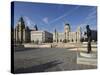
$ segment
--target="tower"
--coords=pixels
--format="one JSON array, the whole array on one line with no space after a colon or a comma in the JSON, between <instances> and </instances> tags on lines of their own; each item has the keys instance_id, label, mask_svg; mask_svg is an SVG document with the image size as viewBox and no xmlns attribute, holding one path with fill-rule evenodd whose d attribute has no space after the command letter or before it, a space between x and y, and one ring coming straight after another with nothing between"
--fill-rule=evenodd
<instances>
[{"instance_id":1,"label":"tower","mask_svg":"<svg viewBox=\"0 0 100 75\"><path fill-rule=\"evenodd\" d=\"M16 27L16 41L20 43L23 43L25 39L24 38L25 25L23 18L24 17L21 17L18 22L17 26Z\"/></svg>"},{"instance_id":2,"label":"tower","mask_svg":"<svg viewBox=\"0 0 100 75\"><path fill-rule=\"evenodd\" d=\"M37 32L38 30L38 28L36 24L34 27Z\"/></svg>"},{"instance_id":3,"label":"tower","mask_svg":"<svg viewBox=\"0 0 100 75\"><path fill-rule=\"evenodd\" d=\"M68 33L69 31L70 33L70 25L69 24L65 24L64 28L64 32Z\"/></svg>"},{"instance_id":4,"label":"tower","mask_svg":"<svg viewBox=\"0 0 100 75\"><path fill-rule=\"evenodd\" d=\"M77 38L77 42L80 42L81 38L81 28L80 25L77 29L77 35L76 33Z\"/></svg>"},{"instance_id":5,"label":"tower","mask_svg":"<svg viewBox=\"0 0 100 75\"><path fill-rule=\"evenodd\" d=\"M64 29L64 34L66 43L67 42L69 41L69 38L70 26L69 24L65 24Z\"/></svg>"},{"instance_id":6,"label":"tower","mask_svg":"<svg viewBox=\"0 0 100 75\"><path fill-rule=\"evenodd\" d=\"M57 34L56 36L57 33L56 28L54 32L56 33L54 33L55 37L55 43L57 40L56 41L57 38Z\"/></svg>"},{"instance_id":7,"label":"tower","mask_svg":"<svg viewBox=\"0 0 100 75\"><path fill-rule=\"evenodd\" d=\"M59 43L58 42L58 33L55 27L54 34L54 36L55 40L54 38L55 42Z\"/></svg>"}]
</instances>

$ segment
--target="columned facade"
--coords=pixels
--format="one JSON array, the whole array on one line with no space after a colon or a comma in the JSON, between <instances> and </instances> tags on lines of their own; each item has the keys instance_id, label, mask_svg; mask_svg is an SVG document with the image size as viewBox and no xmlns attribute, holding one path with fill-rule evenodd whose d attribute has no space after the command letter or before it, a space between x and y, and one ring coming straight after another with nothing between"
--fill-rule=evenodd
<instances>
[{"instance_id":1,"label":"columned facade","mask_svg":"<svg viewBox=\"0 0 100 75\"><path fill-rule=\"evenodd\" d=\"M28 27L25 27L25 25L23 17L22 16L19 20L17 25L14 30L14 42L17 43L25 43L30 41L30 38L29 40L30 36L30 31Z\"/></svg>"},{"instance_id":2,"label":"columned facade","mask_svg":"<svg viewBox=\"0 0 100 75\"><path fill-rule=\"evenodd\" d=\"M64 32L57 32L57 30L54 34L53 32L53 41L56 42L60 42L69 43L73 42L71 43L77 43L81 41L80 38L81 40L81 28L79 26L76 32L72 32L71 29L70 25L69 24L65 24L64 27ZM57 40L58 41L56 41L56 40Z\"/></svg>"}]
</instances>

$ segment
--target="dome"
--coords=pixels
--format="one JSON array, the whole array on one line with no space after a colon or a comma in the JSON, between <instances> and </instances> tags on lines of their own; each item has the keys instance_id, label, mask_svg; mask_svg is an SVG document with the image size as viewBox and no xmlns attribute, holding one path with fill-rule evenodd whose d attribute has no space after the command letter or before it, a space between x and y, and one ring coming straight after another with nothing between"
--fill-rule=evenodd
<instances>
[{"instance_id":1,"label":"dome","mask_svg":"<svg viewBox=\"0 0 100 75\"><path fill-rule=\"evenodd\" d=\"M69 28L70 30L70 25L67 23L65 23L65 28Z\"/></svg>"},{"instance_id":2,"label":"dome","mask_svg":"<svg viewBox=\"0 0 100 75\"><path fill-rule=\"evenodd\" d=\"M65 23L65 27L67 24L67 26L71 26L67 23Z\"/></svg>"},{"instance_id":3,"label":"dome","mask_svg":"<svg viewBox=\"0 0 100 75\"><path fill-rule=\"evenodd\" d=\"M69 32L70 30L70 26L67 22L64 27L64 32Z\"/></svg>"}]
</instances>

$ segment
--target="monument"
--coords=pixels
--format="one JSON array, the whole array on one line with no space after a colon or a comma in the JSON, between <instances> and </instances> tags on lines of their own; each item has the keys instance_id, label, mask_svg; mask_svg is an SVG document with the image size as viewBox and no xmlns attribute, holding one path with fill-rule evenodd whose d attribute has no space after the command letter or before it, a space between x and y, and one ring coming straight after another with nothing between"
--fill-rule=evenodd
<instances>
[{"instance_id":1,"label":"monument","mask_svg":"<svg viewBox=\"0 0 100 75\"><path fill-rule=\"evenodd\" d=\"M89 25L87 25L86 28L86 32L83 34L87 36L87 45L86 43L87 47L86 45L87 49L87 53L86 51L82 52L81 50L78 50L77 57L77 64L82 64L89 65L93 65L97 66L97 52L92 52L91 45L91 40L92 40L91 36L92 32L91 34L91 28L90 30ZM83 45L84 44L80 45L81 46L77 45L79 46L77 47L82 47Z\"/></svg>"},{"instance_id":2,"label":"monument","mask_svg":"<svg viewBox=\"0 0 100 75\"><path fill-rule=\"evenodd\" d=\"M85 35L87 35L87 41L88 45L87 46L87 51L88 49L87 53L90 53L91 51L91 39L92 41L91 36L91 28L90 30L89 25L86 26L87 32L85 32Z\"/></svg>"}]
</instances>

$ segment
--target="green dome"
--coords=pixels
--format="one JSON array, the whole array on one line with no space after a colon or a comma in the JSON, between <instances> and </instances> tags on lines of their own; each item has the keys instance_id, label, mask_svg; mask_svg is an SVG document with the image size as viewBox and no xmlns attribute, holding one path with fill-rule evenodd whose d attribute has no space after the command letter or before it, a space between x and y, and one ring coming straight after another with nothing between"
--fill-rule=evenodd
<instances>
[{"instance_id":1,"label":"green dome","mask_svg":"<svg viewBox=\"0 0 100 75\"><path fill-rule=\"evenodd\" d=\"M65 25L70 26L68 23L65 23Z\"/></svg>"}]
</instances>

